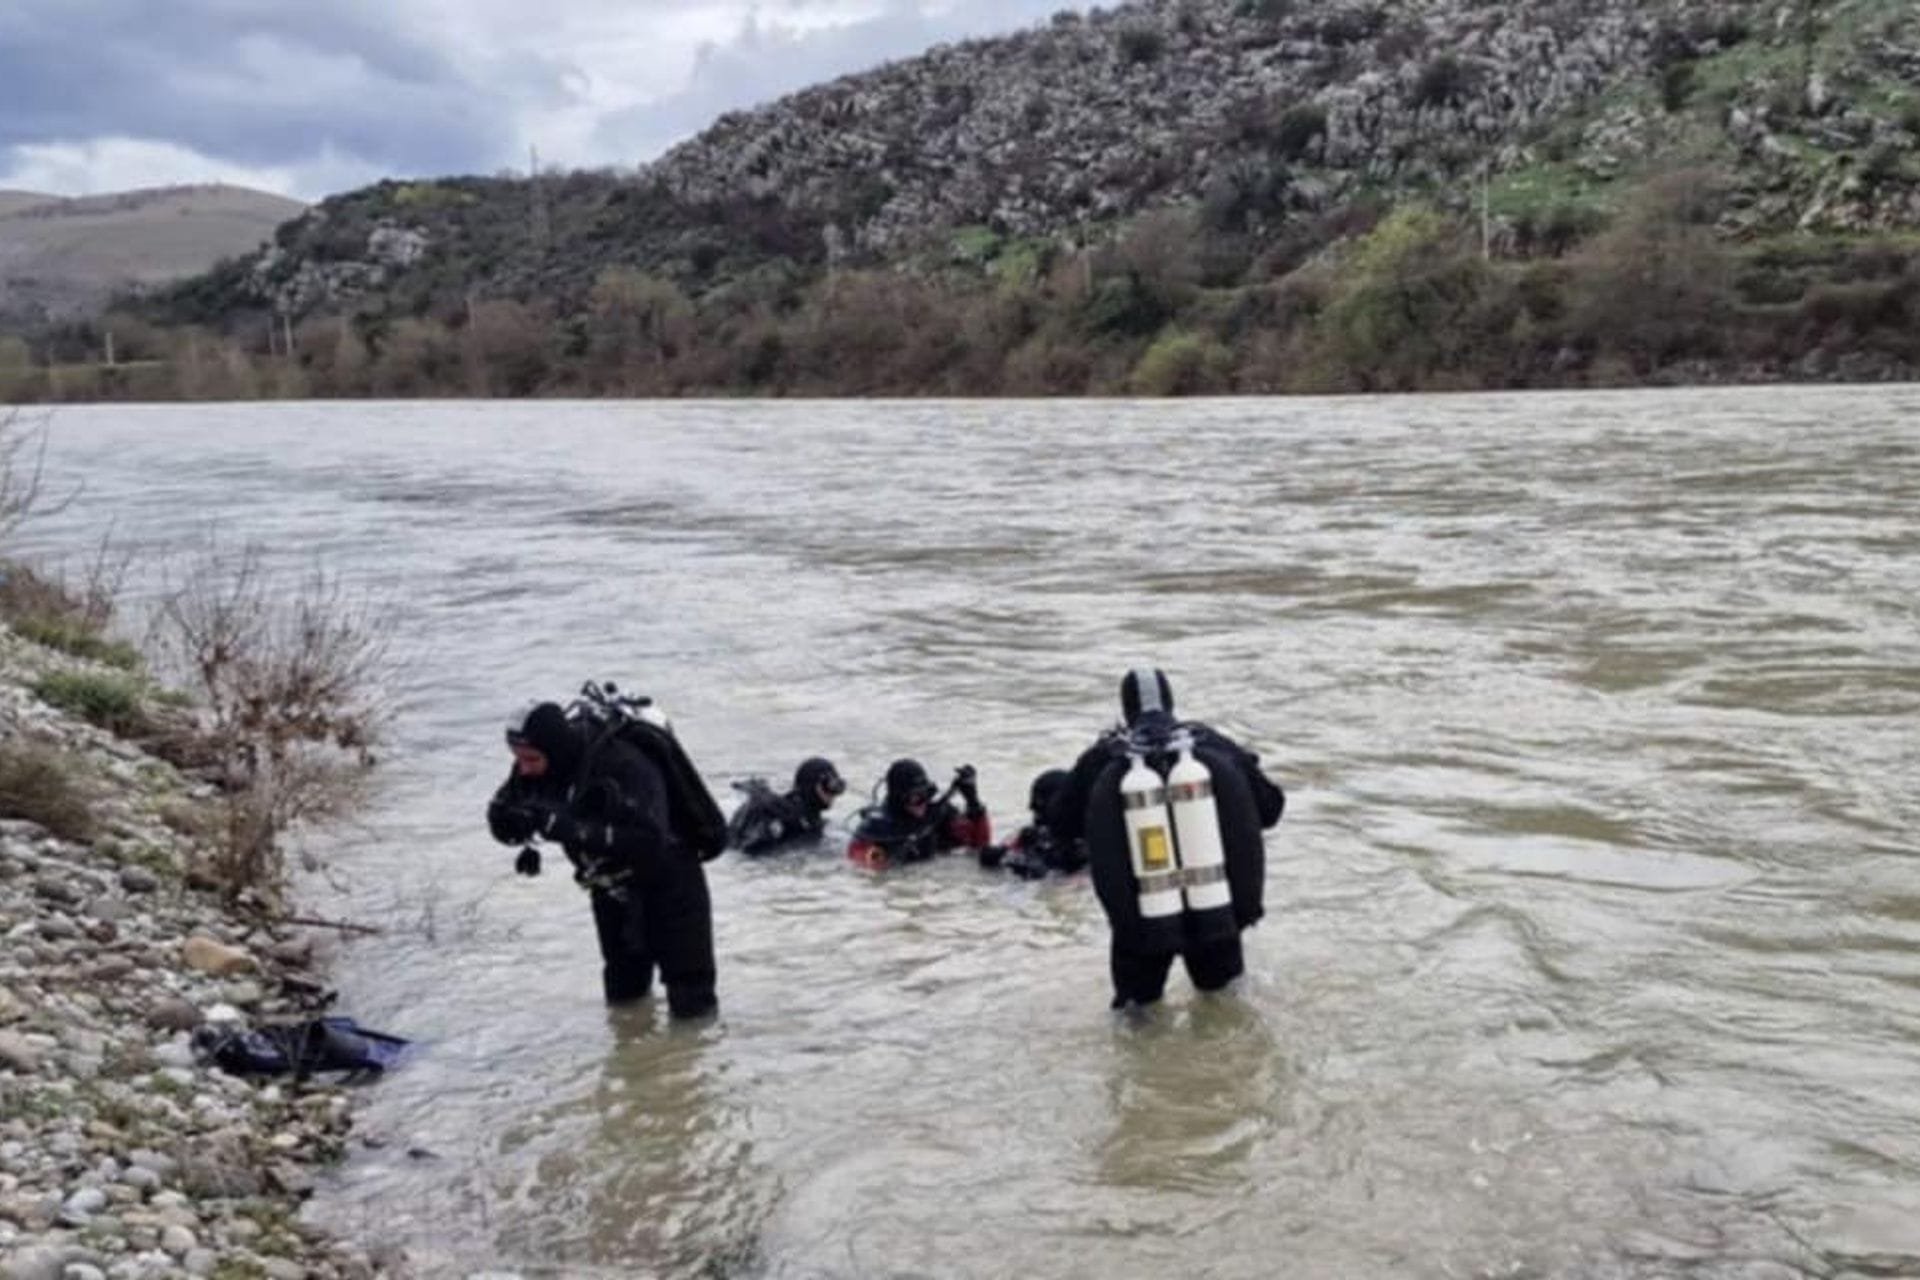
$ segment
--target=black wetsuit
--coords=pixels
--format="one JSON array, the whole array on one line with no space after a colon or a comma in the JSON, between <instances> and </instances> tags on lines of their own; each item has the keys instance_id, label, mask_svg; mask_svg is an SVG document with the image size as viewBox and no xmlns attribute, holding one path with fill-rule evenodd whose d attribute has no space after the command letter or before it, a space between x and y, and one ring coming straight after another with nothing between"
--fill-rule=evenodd
<instances>
[{"instance_id":1,"label":"black wetsuit","mask_svg":"<svg viewBox=\"0 0 1920 1280\"><path fill-rule=\"evenodd\" d=\"M524 802L561 807L575 819L580 830L562 845L590 892L593 916L603 961L603 987L608 1004L626 1004L648 995L656 965L666 988L670 1011L676 1018L705 1014L717 1006L710 898L700 858L673 834L666 786L658 767L640 750L616 737L607 737L587 751L571 782L555 774L535 779L511 774L489 804L488 816L493 835L504 843L518 843L527 837L518 812Z\"/></svg>"},{"instance_id":2,"label":"black wetsuit","mask_svg":"<svg viewBox=\"0 0 1920 1280\"><path fill-rule=\"evenodd\" d=\"M825 830L826 812L811 803L797 790L781 794L773 792L767 784L757 779L745 787L746 797L728 822L728 842L730 847L749 855L771 852L800 842L817 840Z\"/></svg>"},{"instance_id":3,"label":"black wetsuit","mask_svg":"<svg viewBox=\"0 0 1920 1280\"><path fill-rule=\"evenodd\" d=\"M1216 803L1245 810L1238 840L1228 834L1227 869L1236 928L1231 937L1204 942L1190 937L1174 952L1142 945L1137 892L1123 822L1089 822L1089 808L1105 775L1114 786L1116 762L1125 759L1124 739L1110 733L1082 754L1048 812L1053 838L1071 843L1084 837L1096 888L1112 927L1110 966L1115 990L1114 1007L1152 1003L1161 997L1174 954L1180 955L1195 987L1209 992L1223 987L1245 970L1240 933L1263 916L1264 861L1257 832L1276 825L1285 809L1285 793L1260 770L1258 757L1202 723L1183 722L1178 726L1192 736L1195 749L1214 768ZM1172 757L1155 755L1148 762L1163 771ZM1224 764L1233 776L1220 777L1220 766ZM1152 722L1143 717L1141 728L1152 728ZM1174 724L1169 717L1161 726L1170 730Z\"/></svg>"}]
</instances>

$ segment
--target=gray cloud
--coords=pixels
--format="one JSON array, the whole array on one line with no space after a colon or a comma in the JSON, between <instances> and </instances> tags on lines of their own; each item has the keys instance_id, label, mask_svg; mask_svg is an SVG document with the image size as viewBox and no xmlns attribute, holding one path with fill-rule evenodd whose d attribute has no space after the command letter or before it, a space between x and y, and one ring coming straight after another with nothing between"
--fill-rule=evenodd
<instances>
[{"instance_id":1,"label":"gray cloud","mask_svg":"<svg viewBox=\"0 0 1920 1280\"><path fill-rule=\"evenodd\" d=\"M1062 6L1062 0L879 0L783 0L506 0L0 0L0 186L32 177L76 190L148 181L179 156L180 181L251 175L290 194L315 197L342 180L496 170L525 164L530 142L547 162L581 165L643 161L725 112L951 39L1026 26Z\"/></svg>"},{"instance_id":2,"label":"gray cloud","mask_svg":"<svg viewBox=\"0 0 1920 1280\"><path fill-rule=\"evenodd\" d=\"M1061 0L970 0L946 10L911 0L893 0L881 14L840 24L809 26L767 20L750 11L731 41L703 46L686 87L675 93L603 117L594 135L597 149L632 160L645 160L698 131L724 112L769 102L791 91L922 52L933 45L967 37L1008 32L1039 22L1063 8L1086 8L1084 4L1063 4Z\"/></svg>"}]
</instances>

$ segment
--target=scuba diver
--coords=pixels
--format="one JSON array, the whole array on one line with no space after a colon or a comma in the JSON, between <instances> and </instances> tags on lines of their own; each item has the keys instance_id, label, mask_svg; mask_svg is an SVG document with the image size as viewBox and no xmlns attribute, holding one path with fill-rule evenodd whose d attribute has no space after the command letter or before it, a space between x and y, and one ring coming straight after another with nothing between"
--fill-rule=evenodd
<instances>
[{"instance_id":1,"label":"scuba diver","mask_svg":"<svg viewBox=\"0 0 1920 1280\"><path fill-rule=\"evenodd\" d=\"M540 874L540 852L528 842L539 839L559 845L575 868L575 880L588 890L603 963L603 991L608 1005L627 1005L649 995L656 965L665 984L671 1017L684 1018L712 1013L717 1006L710 898L702 864L725 847L725 823L699 775L648 699L620 696L616 686L588 684L570 709L549 701L531 705L510 720L505 737L514 758L512 770L487 807L490 832L501 844L523 844L514 868L524 876Z\"/></svg>"},{"instance_id":2,"label":"scuba diver","mask_svg":"<svg viewBox=\"0 0 1920 1280\"><path fill-rule=\"evenodd\" d=\"M1050 826L1049 813L1053 801L1070 779L1068 771L1054 768L1038 775L1031 785L1029 797L1030 822L1020 830L1009 844L989 846L980 850L979 861L983 869L1003 868L1022 879L1040 879L1052 872L1072 874L1086 867L1088 861L1084 841L1080 839L1062 840Z\"/></svg>"},{"instance_id":3,"label":"scuba diver","mask_svg":"<svg viewBox=\"0 0 1920 1280\"><path fill-rule=\"evenodd\" d=\"M931 859L936 854L960 847L983 849L991 842L991 821L979 798L976 773L971 765L962 765L946 793L939 793L920 764L912 759L898 759L886 771L882 801L865 809L848 847L849 860L872 870ZM950 800L957 793L964 802L964 811L956 808Z\"/></svg>"},{"instance_id":4,"label":"scuba diver","mask_svg":"<svg viewBox=\"0 0 1920 1280\"><path fill-rule=\"evenodd\" d=\"M1179 954L1194 985L1205 992L1219 990L1245 970L1240 933L1262 918L1265 864L1263 831L1279 822L1286 804L1283 790L1260 771L1259 758L1204 724L1175 720L1170 682L1157 668L1127 672L1121 684L1124 724L1106 734L1081 756L1048 810L1055 839L1085 838L1094 885L1112 930L1110 956L1115 1009L1152 1004L1161 997L1173 957Z\"/></svg>"},{"instance_id":5,"label":"scuba diver","mask_svg":"<svg viewBox=\"0 0 1920 1280\"><path fill-rule=\"evenodd\" d=\"M769 852L802 840L817 840L824 831L826 814L846 785L833 764L825 758L815 757L804 761L796 770L792 788L784 795L776 793L763 778L753 778L734 784L746 797L728 822L728 846L750 856Z\"/></svg>"}]
</instances>

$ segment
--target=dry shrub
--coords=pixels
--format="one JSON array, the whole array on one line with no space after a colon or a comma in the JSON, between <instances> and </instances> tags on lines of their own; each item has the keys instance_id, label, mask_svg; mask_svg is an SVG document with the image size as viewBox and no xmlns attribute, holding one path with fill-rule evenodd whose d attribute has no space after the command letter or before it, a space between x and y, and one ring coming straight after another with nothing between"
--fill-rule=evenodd
<instances>
[{"instance_id":1,"label":"dry shrub","mask_svg":"<svg viewBox=\"0 0 1920 1280\"><path fill-rule=\"evenodd\" d=\"M0 817L34 822L57 837L80 843L91 839L98 828L92 806L92 790L86 779L85 766L79 757L56 748L22 740L0 741Z\"/></svg>"},{"instance_id":2,"label":"dry shrub","mask_svg":"<svg viewBox=\"0 0 1920 1280\"><path fill-rule=\"evenodd\" d=\"M155 623L155 653L194 695L206 771L221 787L221 820L208 869L230 899L248 892L272 900L284 886L286 868L281 839L294 824L336 822L363 807L378 729L385 718L383 685L390 668L390 628L370 602L347 593L337 578L317 570L295 578L269 571L257 546L230 552L210 542L160 604Z\"/></svg>"}]
</instances>

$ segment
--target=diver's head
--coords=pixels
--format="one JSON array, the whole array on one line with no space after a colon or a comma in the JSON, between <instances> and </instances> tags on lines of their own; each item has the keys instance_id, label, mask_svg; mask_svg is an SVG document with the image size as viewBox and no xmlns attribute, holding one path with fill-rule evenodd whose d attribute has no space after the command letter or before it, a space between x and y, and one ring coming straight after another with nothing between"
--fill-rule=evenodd
<instances>
[{"instance_id":1,"label":"diver's head","mask_svg":"<svg viewBox=\"0 0 1920 1280\"><path fill-rule=\"evenodd\" d=\"M917 819L925 816L937 791L923 767L915 759L903 758L894 762L887 772L885 786L885 807L893 814Z\"/></svg>"},{"instance_id":2,"label":"diver's head","mask_svg":"<svg viewBox=\"0 0 1920 1280\"><path fill-rule=\"evenodd\" d=\"M1158 713L1170 717L1174 709L1173 696L1169 681L1163 672L1156 668L1136 668L1126 673L1121 683L1121 698L1124 721L1129 726L1135 725L1143 715Z\"/></svg>"},{"instance_id":3,"label":"diver's head","mask_svg":"<svg viewBox=\"0 0 1920 1280\"><path fill-rule=\"evenodd\" d=\"M1039 774L1033 781L1030 788L1029 803L1030 811L1037 820L1043 820L1057 795L1071 778L1067 770L1053 769Z\"/></svg>"},{"instance_id":4,"label":"diver's head","mask_svg":"<svg viewBox=\"0 0 1920 1280\"><path fill-rule=\"evenodd\" d=\"M542 702L528 705L509 720L505 737L515 759L515 771L521 776L529 778L553 777L563 780L570 778L581 754L580 742L563 709L556 703Z\"/></svg>"},{"instance_id":5,"label":"diver's head","mask_svg":"<svg viewBox=\"0 0 1920 1280\"><path fill-rule=\"evenodd\" d=\"M814 811L823 812L831 807L835 800L845 789L845 783L830 760L820 757L814 757L802 762L795 773L794 790Z\"/></svg>"}]
</instances>

